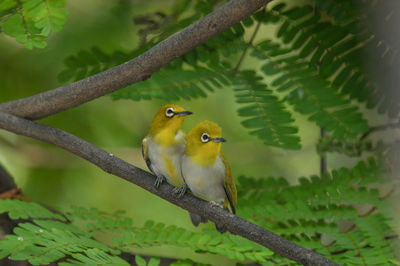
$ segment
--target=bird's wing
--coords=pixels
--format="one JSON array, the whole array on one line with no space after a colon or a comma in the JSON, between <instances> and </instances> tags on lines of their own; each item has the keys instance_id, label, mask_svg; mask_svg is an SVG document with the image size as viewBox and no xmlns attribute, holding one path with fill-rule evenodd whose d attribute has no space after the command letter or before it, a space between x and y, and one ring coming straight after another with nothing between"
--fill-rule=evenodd
<instances>
[{"instance_id":1,"label":"bird's wing","mask_svg":"<svg viewBox=\"0 0 400 266\"><path fill-rule=\"evenodd\" d=\"M228 162L227 162L225 157L221 152L221 158L225 166L225 171L224 188L230 205L233 213L235 214L236 212L237 198L237 192L232 172Z\"/></svg>"},{"instance_id":2,"label":"bird's wing","mask_svg":"<svg viewBox=\"0 0 400 266\"><path fill-rule=\"evenodd\" d=\"M151 162L148 155L148 144L147 137L145 137L142 141L142 155L145 161L148 168L152 173L153 171L153 170L151 166Z\"/></svg>"}]
</instances>

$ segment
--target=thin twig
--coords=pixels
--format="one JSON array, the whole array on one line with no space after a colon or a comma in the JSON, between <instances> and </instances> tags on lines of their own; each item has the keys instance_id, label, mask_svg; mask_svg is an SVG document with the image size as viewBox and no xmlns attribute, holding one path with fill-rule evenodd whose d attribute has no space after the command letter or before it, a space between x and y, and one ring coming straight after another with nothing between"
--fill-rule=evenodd
<instances>
[{"instance_id":1,"label":"thin twig","mask_svg":"<svg viewBox=\"0 0 400 266\"><path fill-rule=\"evenodd\" d=\"M366 138L372 133L378 131L380 131L390 129L400 128L400 118L398 121L394 123L390 123L376 126L371 127L370 130L363 134L360 138L360 140L364 140Z\"/></svg>"},{"instance_id":2,"label":"thin twig","mask_svg":"<svg viewBox=\"0 0 400 266\"><path fill-rule=\"evenodd\" d=\"M237 72L239 69L245 58L247 54L247 52L250 46L252 45L259 30L261 25L261 21L258 21L256 25L255 29L249 41L247 46L245 48L235 68L234 67L234 72ZM264 14L266 10L266 6L264 6L263 10L262 8L262 13Z\"/></svg>"},{"instance_id":3,"label":"thin twig","mask_svg":"<svg viewBox=\"0 0 400 266\"><path fill-rule=\"evenodd\" d=\"M324 154L320 154L320 176L322 177L323 174L327 172L327 162L326 153L322 153ZM325 132L324 127L321 127L320 130L320 136L321 140L325 135Z\"/></svg>"},{"instance_id":4,"label":"thin twig","mask_svg":"<svg viewBox=\"0 0 400 266\"><path fill-rule=\"evenodd\" d=\"M0 127L11 132L36 139L53 144L89 161L102 169L106 172L120 177L143 188L184 209L197 214L223 226L231 233L239 235L268 248L280 255L305 265L337 265L337 264L311 250L305 248L297 245L267 230L233 214L214 204L205 201L188 194L181 198L177 198L173 192L173 186L165 183L157 189L153 186L156 177L149 173L124 161L101 149L73 135L61 130L2 112L0 112Z\"/></svg>"}]
</instances>

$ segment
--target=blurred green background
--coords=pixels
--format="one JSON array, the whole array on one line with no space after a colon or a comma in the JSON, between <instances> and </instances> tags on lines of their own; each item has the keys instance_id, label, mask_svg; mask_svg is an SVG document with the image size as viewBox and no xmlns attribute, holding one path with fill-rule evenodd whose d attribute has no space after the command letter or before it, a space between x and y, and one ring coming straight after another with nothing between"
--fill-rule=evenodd
<instances>
[{"instance_id":1,"label":"blurred green background","mask_svg":"<svg viewBox=\"0 0 400 266\"><path fill-rule=\"evenodd\" d=\"M132 217L137 224L142 224L147 220L153 220L194 230L214 227L211 223L194 228L190 222L187 212L117 177L109 175L87 162L61 149L28 138L20 137L4 131L0 131L0 163L9 171L24 194L32 200L58 208L67 209L72 205L95 207L105 211L124 210ZM63 60L70 55L74 55L82 49L89 49L96 46L109 53L118 50L128 52L137 46L138 40L137 29L133 23L133 16L170 8L173 1L147 1L69 0L67 8L69 14L67 23L61 32L50 37L47 48L30 51L8 36L0 35L0 102L7 101L28 96L60 86L56 76L63 70ZM319 128L301 116L296 116L296 123L300 128L300 135L302 139L302 149L297 151L289 151L266 146L249 134L241 125L236 111L239 107L235 102L232 90L225 88L211 94L206 98L188 101L180 101L176 103L193 112L193 116L187 118L182 128L186 131L202 120L207 119L217 122L223 129L223 135L228 141L223 148L236 177L242 175L258 177L283 176L295 184L298 177L319 174L319 158L315 148L319 135ZM156 100L136 102L127 100L113 101L108 95L88 103L42 120L40 122L57 127L78 136L143 169L147 169L141 155L140 144L147 131L153 117L158 108L166 102ZM156 254L160 256L176 257L189 256L197 261L213 262L217 259L223 264L231 264L226 258L209 255L199 255L185 249L169 248L162 247L139 250L139 254ZM355 160L344 160L338 157L328 157L328 169L340 166L351 166ZM272 35L275 28L262 28L259 36ZM246 69L246 64L252 64L251 60L246 60L242 68Z\"/></svg>"}]
</instances>

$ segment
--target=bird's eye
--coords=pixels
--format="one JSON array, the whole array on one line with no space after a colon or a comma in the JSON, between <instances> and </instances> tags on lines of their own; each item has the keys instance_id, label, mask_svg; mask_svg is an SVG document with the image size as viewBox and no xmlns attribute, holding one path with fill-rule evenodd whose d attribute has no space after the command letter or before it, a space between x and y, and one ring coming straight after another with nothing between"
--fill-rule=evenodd
<instances>
[{"instance_id":1,"label":"bird's eye","mask_svg":"<svg viewBox=\"0 0 400 266\"><path fill-rule=\"evenodd\" d=\"M208 142L210 139L210 138L209 134L205 133L204 132L201 136L201 141L204 143Z\"/></svg>"},{"instance_id":2,"label":"bird's eye","mask_svg":"<svg viewBox=\"0 0 400 266\"><path fill-rule=\"evenodd\" d=\"M173 108L171 107L169 108L167 108L165 113L166 117L170 118L174 116L175 113Z\"/></svg>"}]
</instances>

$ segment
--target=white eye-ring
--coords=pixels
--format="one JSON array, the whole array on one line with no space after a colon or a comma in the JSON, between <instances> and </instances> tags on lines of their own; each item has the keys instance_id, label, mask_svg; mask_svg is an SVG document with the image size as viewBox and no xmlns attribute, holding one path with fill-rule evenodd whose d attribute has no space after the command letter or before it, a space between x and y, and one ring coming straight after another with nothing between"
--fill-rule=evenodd
<instances>
[{"instance_id":1,"label":"white eye-ring","mask_svg":"<svg viewBox=\"0 0 400 266\"><path fill-rule=\"evenodd\" d=\"M174 116L175 114L174 110L171 106L170 108L167 108L165 113L166 117L170 118Z\"/></svg>"},{"instance_id":2,"label":"white eye-ring","mask_svg":"<svg viewBox=\"0 0 400 266\"><path fill-rule=\"evenodd\" d=\"M201 141L204 143L208 142L210 139L210 138L209 134L205 133L204 132L201 136Z\"/></svg>"}]
</instances>

